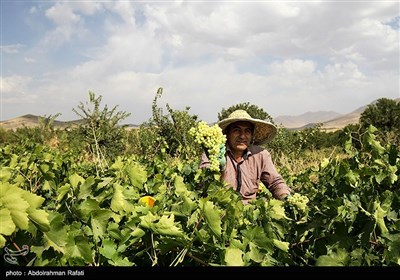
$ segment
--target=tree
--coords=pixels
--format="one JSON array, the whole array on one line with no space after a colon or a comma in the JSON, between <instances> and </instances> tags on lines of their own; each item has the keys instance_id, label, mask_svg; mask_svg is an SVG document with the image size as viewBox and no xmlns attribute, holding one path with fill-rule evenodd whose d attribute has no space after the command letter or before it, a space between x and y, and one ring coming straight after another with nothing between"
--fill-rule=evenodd
<instances>
[{"instance_id":1,"label":"tree","mask_svg":"<svg viewBox=\"0 0 400 280\"><path fill-rule=\"evenodd\" d=\"M89 102L83 103L81 101L77 108L73 110L76 114L83 118L84 122L78 127L79 134L86 146L87 150L99 164L101 168L107 164L107 159L114 159L119 154L124 151L125 147L124 139L125 135L125 129L126 125L120 126L118 123L126 118L131 114L123 111L116 111L118 105L109 110L107 104L101 109L100 107L102 96L96 97L93 92L89 92Z\"/></svg>"},{"instance_id":2,"label":"tree","mask_svg":"<svg viewBox=\"0 0 400 280\"><path fill-rule=\"evenodd\" d=\"M370 125L372 125L384 132L395 131L400 131L400 102L392 99L384 98L380 98L374 103L369 105L360 116L360 123L361 127L365 129Z\"/></svg>"},{"instance_id":3,"label":"tree","mask_svg":"<svg viewBox=\"0 0 400 280\"><path fill-rule=\"evenodd\" d=\"M172 109L170 105L166 104L168 114L164 115L162 109L158 106L157 102L163 93L163 88L160 87L157 92L152 105L152 118L147 122L143 123L138 132L138 141L134 145L138 153L145 154L147 158L152 158L158 154L163 155L162 149L165 155L178 158L189 158L197 156L197 152L187 148L191 146L192 142L189 132L191 127L195 126L198 116L189 114L190 107L187 107L182 111ZM150 153L149 147L154 148Z\"/></svg>"},{"instance_id":4,"label":"tree","mask_svg":"<svg viewBox=\"0 0 400 280\"><path fill-rule=\"evenodd\" d=\"M251 117L263 120L271 121L269 122L274 123L272 117L266 112L261 108L255 105L250 105L249 101L244 103L240 103L240 104L233 105L227 109L223 108L221 112L219 113L218 114L218 120L220 121L226 118L234 111L240 109L247 111L247 112Z\"/></svg>"}]
</instances>

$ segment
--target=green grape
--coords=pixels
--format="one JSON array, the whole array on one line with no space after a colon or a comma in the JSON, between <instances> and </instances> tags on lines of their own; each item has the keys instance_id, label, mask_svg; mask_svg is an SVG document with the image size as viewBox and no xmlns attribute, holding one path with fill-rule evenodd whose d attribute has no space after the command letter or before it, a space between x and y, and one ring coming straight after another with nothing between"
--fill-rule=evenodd
<instances>
[{"instance_id":1,"label":"green grape","mask_svg":"<svg viewBox=\"0 0 400 280\"><path fill-rule=\"evenodd\" d=\"M300 210L305 211L307 207L309 200L307 197L302 195L298 193L296 193L294 194L286 199L286 200L288 204L297 208Z\"/></svg>"},{"instance_id":2,"label":"green grape","mask_svg":"<svg viewBox=\"0 0 400 280\"><path fill-rule=\"evenodd\" d=\"M204 121L197 122L197 126L193 127L189 130L189 135L193 136L195 144L201 145L203 149L207 152L210 163L210 170L215 171L219 171L219 164L218 155L220 150L220 146L225 144L226 140L226 136L222 132L221 128L217 124L210 126Z\"/></svg>"}]
</instances>

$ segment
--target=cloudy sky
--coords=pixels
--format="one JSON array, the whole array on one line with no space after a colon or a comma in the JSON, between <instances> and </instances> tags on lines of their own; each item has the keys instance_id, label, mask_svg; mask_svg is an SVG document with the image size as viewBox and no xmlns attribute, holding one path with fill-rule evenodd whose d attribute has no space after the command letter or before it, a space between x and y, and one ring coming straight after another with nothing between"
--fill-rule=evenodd
<instances>
[{"instance_id":1,"label":"cloudy sky","mask_svg":"<svg viewBox=\"0 0 400 280\"><path fill-rule=\"evenodd\" d=\"M152 117L151 106L159 86L164 90L158 104L167 114L166 104L176 111L190 107L189 112L208 122L214 122L223 108L246 102L256 105L275 117L283 115L298 115L311 111L333 111L346 114L379 98L400 98L400 49L399 45L400 1L86 1L80 0L58 1L1 0L1 121L29 114L48 116L61 113L57 120L72 120L80 118L71 109L89 101L89 90L102 97L102 104L132 114L123 123L140 124Z\"/></svg>"}]
</instances>

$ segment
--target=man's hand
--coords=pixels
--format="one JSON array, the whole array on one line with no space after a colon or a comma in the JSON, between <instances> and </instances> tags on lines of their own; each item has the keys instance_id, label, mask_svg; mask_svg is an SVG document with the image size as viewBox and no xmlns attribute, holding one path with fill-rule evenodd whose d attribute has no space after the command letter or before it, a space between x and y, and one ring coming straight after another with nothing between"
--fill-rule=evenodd
<instances>
[{"instance_id":1,"label":"man's hand","mask_svg":"<svg viewBox=\"0 0 400 280\"><path fill-rule=\"evenodd\" d=\"M226 148L224 144L221 144L220 146L220 150L218 155L218 159L220 164L220 169L223 170L224 170L224 169L226 165L226 155L225 157Z\"/></svg>"}]
</instances>

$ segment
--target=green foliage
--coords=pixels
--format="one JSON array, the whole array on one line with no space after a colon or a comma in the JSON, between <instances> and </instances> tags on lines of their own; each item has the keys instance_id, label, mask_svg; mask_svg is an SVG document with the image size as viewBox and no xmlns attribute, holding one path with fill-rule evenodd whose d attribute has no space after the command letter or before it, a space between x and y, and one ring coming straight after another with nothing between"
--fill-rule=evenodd
<instances>
[{"instance_id":1,"label":"green foliage","mask_svg":"<svg viewBox=\"0 0 400 280\"><path fill-rule=\"evenodd\" d=\"M377 134L380 140L388 139L394 144L400 145L400 102L390 99L386 98L382 98L377 100L374 104L369 105L360 116L360 130L364 131L371 125L375 126L378 130Z\"/></svg>"},{"instance_id":2,"label":"green foliage","mask_svg":"<svg viewBox=\"0 0 400 280\"><path fill-rule=\"evenodd\" d=\"M270 142L265 145L268 149L273 154L273 158L277 158L284 155L291 158L298 158L306 151L311 151L316 149L331 148L336 147L342 144L339 142L337 134L329 134L320 130L320 125L316 126L311 128L307 128L303 130L291 130L286 128L282 126L278 127L278 131L276 137Z\"/></svg>"},{"instance_id":3,"label":"green foliage","mask_svg":"<svg viewBox=\"0 0 400 280\"><path fill-rule=\"evenodd\" d=\"M345 142L341 142L341 140L339 136L340 134L340 130L332 132L328 132L322 131L321 127L321 123L320 125L310 128L305 129L307 136L306 135L307 140L304 146L304 148L311 149L320 149L343 146L341 145Z\"/></svg>"},{"instance_id":4,"label":"green foliage","mask_svg":"<svg viewBox=\"0 0 400 280\"><path fill-rule=\"evenodd\" d=\"M5 144L13 142L12 134L8 131L2 127L0 127L0 146L3 145L7 145Z\"/></svg>"},{"instance_id":5,"label":"green foliage","mask_svg":"<svg viewBox=\"0 0 400 280\"><path fill-rule=\"evenodd\" d=\"M131 130L127 132L127 153L138 155L145 158L146 160L150 160L154 159L157 155L166 154L165 149L167 143L159 136L158 132L158 128L154 126L150 126L144 122L139 128Z\"/></svg>"},{"instance_id":6,"label":"green foliage","mask_svg":"<svg viewBox=\"0 0 400 280\"><path fill-rule=\"evenodd\" d=\"M218 115L218 120L220 121L226 118L234 111L240 109L247 111L247 112L251 117L263 120L271 121L269 122L274 123L272 117L266 112L261 108L260 108L256 105L251 104L248 102L244 102L246 103L242 103L234 105L233 105L226 109L224 107L222 110Z\"/></svg>"},{"instance_id":7,"label":"green foliage","mask_svg":"<svg viewBox=\"0 0 400 280\"><path fill-rule=\"evenodd\" d=\"M93 92L89 92L89 102L83 103L81 101L77 108L72 110L85 121L78 126L78 133L83 141L86 145L86 150L98 164L101 169L107 164L107 160L113 159L124 151L125 145L123 141L125 137L125 126L120 126L119 123L131 114L121 111L116 111L118 106L116 106L109 110L107 105L100 109L102 96L96 97Z\"/></svg>"},{"instance_id":8,"label":"green foliage","mask_svg":"<svg viewBox=\"0 0 400 280\"><path fill-rule=\"evenodd\" d=\"M221 181L215 181L209 186L206 197L200 197L201 190L196 189L196 185L207 176L207 170L201 170L194 166L183 164L174 165L164 160L157 159L144 165L136 161L134 157L117 158L102 178L81 171L73 173L51 187L56 190L50 199L45 211L48 218L49 229L38 231L36 235L27 240L16 232L11 237L12 241L5 244L7 248L12 244L28 245L32 254L29 265L40 266L90 265L97 266L190 266L217 265L284 265L284 261L288 256L288 242L283 240L285 232L279 225L285 226L286 221L281 201L260 201L244 206L236 192L230 189L223 188ZM143 195L152 195L156 202L154 207L145 206L138 202ZM9 177L2 180L15 180ZM29 236L29 232L25 232L25 237ZM64 163L72 164L73 160ZM31 157L32 162L38 160ZM12 235L11 230L6 233ZM34 155L40 158L40 154Z\"/></svg>"},{"instance_id":9,"label":"green foliage","mask_svg":"<svg viewBox=\"0 0 400 280\"><path fill-rule=\"evenodd\" d=\"M19 230L25 230L33 234L36 230L35 226L42 231L45 232L50 230L50 224L48 218L48 213L45 211L37 208L41 206L45 199L18 187L17 184L11 184L5 180L4 180L0 186L0 203L1 207L0 212L0 219L1 223L0 232L0 248L4 247L6 243L6 237L10 236L15 232Z\"/></svg>"},{"instance_id":10,"label":"green foliage","mask_svg":"<svg viewBox=\"0 0 400 280\"><path fill-rule=\"evenodd\" d=\"M0 143L16 143L16 144L29 146L35 143L43 144L48 145L57 145L58 139L58 133L54 127L54 120L61 114L55 114L57 115L43 116L44 117L39 116L39 125L35 127L26 127L18 128L14 131L15 130L6 131L2 129L0 131Z\"/></svg>"},{"instance_id":11,"label":"green foliage","mask_svg":"<svg viewBox=\"0 0 400 280\"><path fill-rule=\"evenodd\" d=\"M335 136L342 144L340 148L343 153L336 154L331 150L323 151L318 148L333 140L317 128L301 131L279 130L277 138L267 145L275 152L290 159L297 165L312 160L314 164L308 163L294 172L283 165L281 173L294 191L292 198L282 202L272 198L270 192L262 188L255 200L244 206L237 192L225 186L219 173L198 167L197 157L199 152L187 133L198 121L186 111L176 111L167 106L169 115L164 116L156 103L162 92L160 88L153 103L153 118L140 128L127 131L112 145L122 142L122 154L111 157L98 173L98 162L83 156L74 140L95 144L102 134L83 133L83 128L93 132L93 127L88 125L55 132L60 144L52 145L26 141L14 142L0 146L0 218L2 226L0 233L0 246L5 257L7 252L29 248L29 255L16 257L20 266L239 266L399 266L400 206L400 146L382 138L374 126L363 128L353 126ZM91 101L98 106L92 111L85 111L89 119L96 111L106 123L112 115L107 109L99 110L100 100L91 95ZM143 203L145 197L151 197L154 205ZM3 257L3 266L16 265ZM96 131L108 127L100 125L94 127Z\"/></svg>"},{"instance_id":12,"label":"green foliage","mask_svg":"<svg viewBox=\"0 0 400 280\"><path fill-rule=\"evenodd\" d=\"M159 88L153 101L152 108L152 117L149 121L142 124L139 130L135 134L135 138L139 140L134 146L138 154L145 155L149 158L154 158L155 155L160 153L160 151L164 154L173 157L178 157L184 159L195 158L199 152L187 148L191 146L192 137L188 134L191 127L195 126L197 119L197 115L190 115L189 112L190 108L188 106L184 111L174 110L166 103L168 114L166 115L163 114L163 110L157 104L158 99L161 98L163 92L162 88Z\"/></svg>"},{"instance_id":13,"label":"green foliage","mask_svg":"<svg viewBox=\"0 0 400 280\"><path fill-rule=\"evenodd\" d=\"M218 175L200 168L192 161L156 154L151 160L134 155L117 157L99 176L87 163L78 161L75 153L65 154L46 146L37 145L34 149L22 152L23 148L9 145L1 149L0 157L2 193L0 200L2 224L7 225L2 232L5 249L28 246L30 251L27 261L18 265L51 266L210 266L294 266L389 266L400 265L400 254L397 249L400 232L400 150L393 144L382 144L377 140L375 127L370 127L359 137L360 148L354 147L353 137L348 137L344 147L347 157L322 159L318 166L305 169L297 174L285 174L297 195L285 202L275 200L262 191L258 199L244 206L237 193L223 184ZM140 198L151 195L155 201L154 207L140 203ZM9 195L19 196L18 201L30 201L31 209L25 204L15 204ZM39 215L29 217L30 210L37 210ZM22 213L14 220L8 213ZM26 217L33 223L26 227Z\"/></svg>"},{"instance_id":14,"label":"green foliage","mask_svg":"<svg viewBox=\"0 0 400 280\"><path fill-rule=\"evenodd\" d=\"M400 102L397 102L394 100L386 98L380 98L374 103L368 106L363 112L360 117L360 124L362 128L366 129L370 124L382 131L395 131L400 132Z\"/></svg>"},{"instance_id":15,"label":"green foliage","mask_svg":"<svg viewBox=\"0 0 400 280\"><path fill-rule=\"evenodd\" d=\"M347 153L347 158L327 158L320 163L319 167L306 170L303 174L299 174L293 183L304 194L309 198L308 222L298 228L300 238L293 247L293 252L300 263L315 265L366 266L399 265L400 257L399 250L394 254L388 252L399 245L394 240L400 235L398 226L400 221L399 201L400 150L396 146L389 144L383 147L376 137L376 128L370 126L366 132L359 137L358 142L362 144L360 149L353 146L353 138L349 137L344 147ZM308 253L312 251L312 256Z\"/></svg>"}]
</instances>

